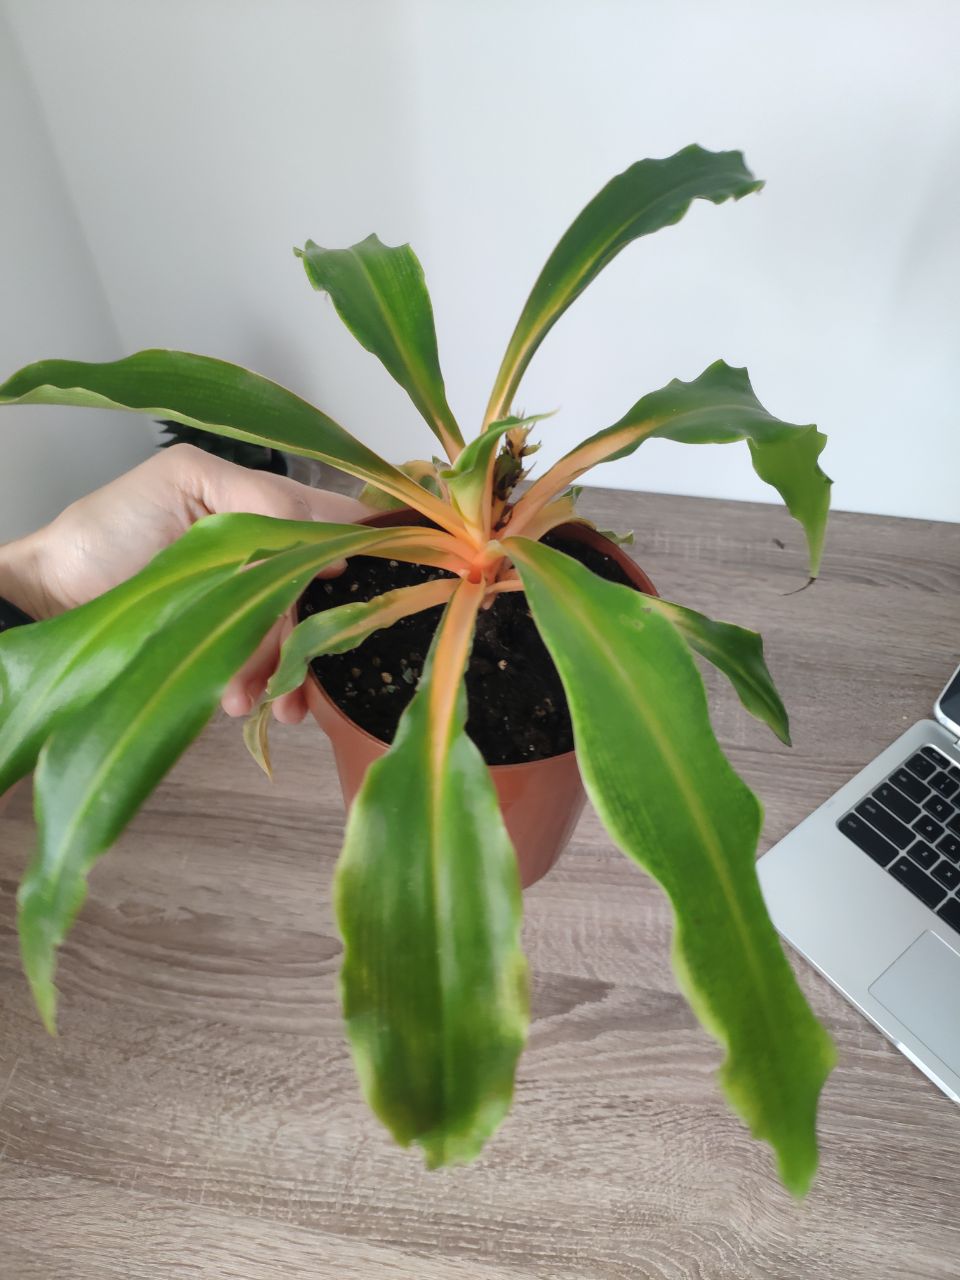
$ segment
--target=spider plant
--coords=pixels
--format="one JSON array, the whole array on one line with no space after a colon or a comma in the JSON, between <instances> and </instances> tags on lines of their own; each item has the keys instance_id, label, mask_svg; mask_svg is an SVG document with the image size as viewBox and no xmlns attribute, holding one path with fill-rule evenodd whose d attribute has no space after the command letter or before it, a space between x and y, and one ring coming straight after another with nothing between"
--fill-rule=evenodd
<instances>
[{"instance_id":1,"label":"spider plant","mask_svg":"<svg viewBox=\"0 0 960 1280\"><path fill-rule=\"evenodd\" d=\"M87 873L214 712L221 692L270 627L326 565L355 553L437 566L455 575L309 617L292 631L263 704L301 683L313 656L351 649L376 630L425 607L445 606L418 689L385 756L370 768L349 816L333 892L344 945L341 997L363 1094L396 1140L421 1145L430 1167L473 1158L507 1112L528 1024L527 966L520 947L521 899L516 862L485 762L465 731L464 677L477 613L501 592L522 591L566 690L584 785L613 842L663 886L675 914L674 957L677 978L698 1018L726 1049L719 1079L733 1107L775 1151L783 1181L797 1195L806 1191L817 1165L816 1108L834 1051L800 992L765 910L754 868L762 807L726 760L712 731L695 652L725 673L745 707L788 743L787 717L754 633L600 578L541 538L575 515L576 479L600 463L624 457L653 437L691 444L746 441L756 473L775 488L804 529L815 576L826 526L830 483L817 464L826 438L813 427L780 422L757 401L746 372L717 361L690 382L675 381L638 399L615 423L588 436L518 495L536 419L512 416L517 389L533 355L568 307L627 244L681 219L693 200L735 201L761 188L737 152L712 153L693 145L666 159L639 161L608 183L575 219L540 272L513 331L477 435L467 441L447 401L424 272L410 246L388 247L373 236L343 251L308 243L298 253L312 286L328 294L348 328L409 394L446 457L392 466L315 407L266 378L218 359L154 349L105 364L50 360L29 365L0 385L0 403L77 405L137 411L247 442L322 460L359 479L386 504L413 508L429 526L372 528L227 515L202 520L136 577L81 608L0 637L0 791L34 768L38 845L18 895L23 964L45 1024L55 1025L55 953L85 899ZM265 713L258 711L248 737L262 754Z\"/></svg>"}]
</instances>

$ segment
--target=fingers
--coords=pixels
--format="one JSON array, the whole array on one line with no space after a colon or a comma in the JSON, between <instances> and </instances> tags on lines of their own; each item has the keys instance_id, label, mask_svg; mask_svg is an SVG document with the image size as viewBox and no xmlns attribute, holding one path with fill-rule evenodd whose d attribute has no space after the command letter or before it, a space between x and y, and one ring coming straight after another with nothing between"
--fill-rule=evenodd
<instances>
[{"instance_id":1,"label":"fingers","mask_svg":"<svg viewBox=\"0 0 960 1280\"><path fill-rule=\"evenodd\" d=\"M267 682L276 668L280 647L292 628L292 624L289 615L285 615L266 634L252 655L231 680L221 699L221 705L228 715L236 717L248 715L265 690Z\"/></svg>"},{"instance_id":2,"label":"fingers","mask_svg":"<svg viewBox=\"0 0 960 1280\"><path fill-rule=\"evenodd\" d=\"M280 649L294 625L292 616L288 613L272 627L248 661L233 678L221 698L221 707L231 717L248 716L264 693L268 680L276 668ZM287 724L298 724L305 718L308 709L305 695L301 687L273 700L272 711L277 722Z\"/></svg>"},{"instance_id":3,"label":"fingers","mask_svg":"<svg viewBox=\"0 0 960 1280\"><path fill-rule=\"evenodd\" d=\"M280 723L289 725L300 724L307 715L308 707L305 695L302 688L285 694L273 701L271 708L274 718ZM249 715L255 705L259 695L253 696L246 687L231 682L221 701L224 712L234 718Z\"/></svg>"},{"instance_id":4,"label":"fingers","mask_svg":"<svg viewBox=\"0 0 960 1280\"><path fill-rule=\"evenodd\" d=\"M236 677L228 686L221 698L221 706L225 713L232 718L240 718L249 715L253 708L254 701L243 687L236 683Z\"/></svg>"},{"instance_id":5,"label":"fingers","mask_svg":"<svg viewBox=\"0 0 960 1280\"><path fill-rule=\"evenodd\" d=\"M282 696L274 701L272 705L273 716L279 723L288 724L298 724L305 718L308 708L304 691L300 688Z\"/></svg>"}]
</instances>

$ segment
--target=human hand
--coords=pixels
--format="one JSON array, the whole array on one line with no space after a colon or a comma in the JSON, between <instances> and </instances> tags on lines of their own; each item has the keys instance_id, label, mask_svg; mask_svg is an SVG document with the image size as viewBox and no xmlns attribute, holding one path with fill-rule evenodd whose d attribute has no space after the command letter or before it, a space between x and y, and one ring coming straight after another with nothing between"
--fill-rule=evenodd
<instances>
[{"instance_id":1,"label":"human hand","mask_svg":"<svg viewBox=\"0 0 960 1280\"><path fill-rule=\"evenodd\" d=\"M40 620L87 602L135 574L198 519L214 513L246 512L286 519L352 522L371 514L366 506L346 496L310 488L282 476L242 468L188 444L179 444L157 453L134 469L68 507L46 527L0 549L0 593ZM244 668L234 678L223 695L222 706L232 716L246 715L258 699L275 666L279 647L293 623L287 616L275 625ZM273 703L275 718L288 724L300 721L306 713L306 702L300 689Z\"/></svg>"}]
</instances>

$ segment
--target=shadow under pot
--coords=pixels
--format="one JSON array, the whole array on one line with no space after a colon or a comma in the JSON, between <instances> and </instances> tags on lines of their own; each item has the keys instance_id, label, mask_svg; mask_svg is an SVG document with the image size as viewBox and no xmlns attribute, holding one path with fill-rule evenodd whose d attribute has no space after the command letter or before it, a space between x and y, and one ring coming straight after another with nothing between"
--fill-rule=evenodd
<instances>
[{"instance_id":1,"label":"shadow under pot","mask_svg":"<svg viewBox=\"0 0 960 1280\"><path fill-rule=\"evenodd\" d=\"M468 701L467 731L488 763L508 833L517 852L522 887L528 888L550 870L571 837L586 800L575 754L569 714L559 675L535 627L522 592L498 594L492 606L479 614L466 678ZM404 619L380 631L346 654L326 655L313 661L306 690L309 709L332 743L345 806L349 809L369 766L387 752L401 714L413 696L442 609L435 608ZM447 574L436 568L356 555L339 578L314 580L299 602L299 618L346 603L358 603L398 587L414 585ZM558 525L543 542L568 553L602 577L654 596L658 593L649 578L622 548L583 524ZM363 522L375 527L428 524L420 514L407 510L374 515Z\"/></svg>"}]
</instances>

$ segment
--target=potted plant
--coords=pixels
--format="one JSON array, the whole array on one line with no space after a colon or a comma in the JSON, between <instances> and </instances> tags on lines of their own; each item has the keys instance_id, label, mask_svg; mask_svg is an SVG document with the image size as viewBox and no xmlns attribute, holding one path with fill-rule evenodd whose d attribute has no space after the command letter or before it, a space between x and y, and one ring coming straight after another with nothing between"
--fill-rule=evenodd
<instances>
[{"instance_id":1,"label":"potted plant","mask_svg":"<svg viewBox=\"0 0 960 1280\"><path fill-rule=\"evenodd\" d=\"M825 440L815 427L784 424L758 403L745 371L718 361L690 382L675 381L639 399L616 423L586 438L519 494L536 418L511 415L520 379L547 332L600 271L632 240L680 220L693 199L736 200L760 188L737 152L711 153L693 145L666 159L640 161L612 180L583 210L549 256L513 332L478 434L466 441L446 399L424 273L409 246L387 247L374 236L344 251L308 243L298 253L313 286L328 293L348 328L408 392L446 457L394 467L293 393L247 370L203 356L154 349L106 365L46 360L21 370L0 387L0 403L72 404L136 410L236 439L316 458L360 479L394 509L373 526L322 525L231 514L202 520L132 580L73 612L11 632L0 639L0 792L34 767L39 845L18 893L23 964L44 1021L55 1023L55 952L85 898L87 872L214 711L221 691L278 616L303 596L300 622L286 643L265 701L303 682L311 662L334 662L312 694L315 711L363 736L369 757L342 771L353 798L333 892L345 946L341 996L362 1092L399 1143L420 1143L431 1166L472 1159L506 1114L528 1022L527 969L520 947L521 883L510 831L513 804L467 731L468 714L489 754L491 737L474 695L494 700L514 654L528 657L527 677L554 680L557 735L566 719L585 788L614 843L663 885L676 915L674 955L678 979L702 1023L726 1048L721 1086L754 1133L774 1146L784 1184L802 1195L815 1172L817 1098L834 1059L832 1045L808 1008L766 914L753 867L762 809L717 746L693 652L712 662L729 678L745 707L788 743L787 719L755 634L658 598L616 545L577 524L575 481L587 470L657 437L688 443L747 441L756 473L776 488L807 534L812 574L817 573L829 504L829 481L817 465ZM351 728L345 662L357 685L377 680L391 706L405 705L394 734ZM566 762L566 774L546 785L555 807L573 775L568 740L541 739L531 755L521 733L499 753L522 772ZM521 636L480 674L470 653L509 617ZM329 608L311 585L319 570L345 557L350 563ZM369 639L390 644L396 671L354 657ZM266 761L265 714L261 708L248 729L249 744ZM526 870L531 880L554 855L563 830ZM403 637L429 609L427 639ZM537 786L519 782L520 804Z\"/></svg>"}]
</instances>

